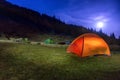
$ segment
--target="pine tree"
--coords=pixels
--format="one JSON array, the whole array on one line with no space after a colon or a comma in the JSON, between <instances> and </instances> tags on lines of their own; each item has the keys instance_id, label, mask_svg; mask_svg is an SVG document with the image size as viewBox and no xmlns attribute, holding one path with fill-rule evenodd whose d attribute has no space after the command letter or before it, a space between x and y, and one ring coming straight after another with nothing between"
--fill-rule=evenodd
<instances>
[{"instance_id":1,"label":"pine tree","mask_svg":"<svg viewBox=\"0 0 120 80\"><path fill-rule=\"evenodd\" d=\"M118 38L120 41L120 36Z\"/></svg>"},{"instance_id":2,"label":"pine tree","mask_svg":"<svg viewBox=\"0 0 120 80\"><path fill-rule=\"evenodd\" d=\"M101 30L100 28L99 33L103 33L102 28Z\"/></svg>"},{"instance_id":3,"label":"pine tree","mask_svg":"<svg viewBox=\"0 0 120 80\"><path fill-rule=\"evenodd\" d=\"M115 34L113 33L109 36L113 39L116 39Z\"/></svg>"}]
</instances>

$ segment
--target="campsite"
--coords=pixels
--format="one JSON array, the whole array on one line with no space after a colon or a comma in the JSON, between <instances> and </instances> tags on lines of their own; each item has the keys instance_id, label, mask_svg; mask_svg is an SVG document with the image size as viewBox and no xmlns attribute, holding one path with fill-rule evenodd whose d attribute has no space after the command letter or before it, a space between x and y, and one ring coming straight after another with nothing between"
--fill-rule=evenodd
<instances>
[{"instance_id":1,"label":"campsite","mask_svg":"<svg viewBox=\"0 0 120 80\"><path fill-rule=\"evenodd\" d=\"M120 80L120 23L119 25L120 19L119 0L0 0L0 80Z\"/></svg>"},{"instance_id":2,"label":"campsite","mask_svg":"<svg viewBox=\"0 0 120 80\"><path fill-rule=\"evenodd\" d=\"M92 56L84 58L81 58L76 55L65 52L68 46L61 46L57 47L56 45L54 46L51 44L46 43L49 46L37 44L23 43L18 42L13 43L9 42L0 42L0 72L1 70L0 76L0 80L54 80L52 79L61 80L103 80L114 80L112 79L119 80L120 78L119 74L120 68L120 61L119 63L120 55L120 51L111 51L111 56Z\"/></svg>"}]
</instances>

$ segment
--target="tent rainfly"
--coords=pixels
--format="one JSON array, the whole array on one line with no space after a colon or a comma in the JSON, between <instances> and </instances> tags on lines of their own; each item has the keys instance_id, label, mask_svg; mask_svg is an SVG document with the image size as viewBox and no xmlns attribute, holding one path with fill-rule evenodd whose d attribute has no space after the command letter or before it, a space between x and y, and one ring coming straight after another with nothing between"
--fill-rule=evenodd
<instances>
[{"instance_id":1,"label":"tent rainfly","mask_svg":"<svg viewBox=\"0 0 120 80\"><path fill-rule=\"evenodd\" d=\"M44 43L47 44L53 44L55 42L51 39L49 38L45 40Z\"/></svg>"},{"instance_id":2,"label":"tent rainfly","mask_svg":"<svg viewBox=\"0 0 120 80\"><path fill-rule=\"evenodd\" d=\"M82 35L81 35L74 40L73 41L68 47L67 49L67 53L73 53L79 56L80 57L92 56L97 55L105 55L110 56L110 50L107 44L102 38L97 35L93 33L86 33Z\"/></svg>"}]
</instances>

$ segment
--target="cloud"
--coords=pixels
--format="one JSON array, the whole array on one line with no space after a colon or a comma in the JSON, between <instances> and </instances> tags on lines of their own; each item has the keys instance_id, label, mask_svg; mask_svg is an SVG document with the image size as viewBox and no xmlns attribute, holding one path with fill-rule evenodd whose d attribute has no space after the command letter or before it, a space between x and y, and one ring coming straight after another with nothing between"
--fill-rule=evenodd
<instances>
[{"instance_id":1,"label":"cloud","mask_svg":"<svg viewBox=\"0 0 120 80\"><path fill-rule=\"evenodd\" d=\"M30 8L37 11L41 13L43 13L47 14L51 16L55 15L58 18L67 23L75 24L79 25L88 26L93 26L97 21L101 21L106 22L106 26L104 30L104 31L109 32L114 32L118 34L119 34L120 31L118 31L120 26L119 22L120 20L120 9L119 11L120 5L119 6L120 2L119 0L23 0L25 1L17 0L7 0L22 6L25 7ZM112 27L114 26L115 28ZM111 28L113 29L110 29Z\"/></svg>"}]
</instances>

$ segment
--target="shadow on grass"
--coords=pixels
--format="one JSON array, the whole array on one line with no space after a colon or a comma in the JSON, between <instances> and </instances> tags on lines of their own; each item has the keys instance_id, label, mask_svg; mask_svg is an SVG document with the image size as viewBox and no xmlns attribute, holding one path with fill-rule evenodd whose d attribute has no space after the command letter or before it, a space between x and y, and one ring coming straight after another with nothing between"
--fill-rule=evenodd
<instances>
[{"instance_id":1,"label":"shadow on grass","mask_svg":"<svg viewBox=\"0 0 120 80\"><path fill-rule=\"evenodd\" d=\"M77 55L71 54L70 56L71 60L73 60L80 63L81 61L81 63L85 63L91 61L95 61L93 60L97 59L97 57L102 57L100 56L94 56L82 57L78 57Z\"/></svg>"}]
</instances>

